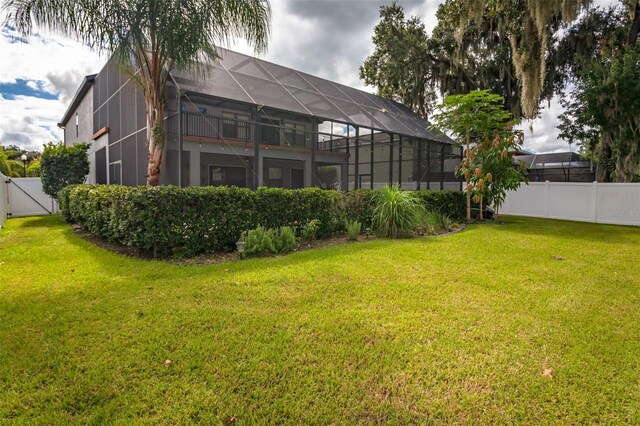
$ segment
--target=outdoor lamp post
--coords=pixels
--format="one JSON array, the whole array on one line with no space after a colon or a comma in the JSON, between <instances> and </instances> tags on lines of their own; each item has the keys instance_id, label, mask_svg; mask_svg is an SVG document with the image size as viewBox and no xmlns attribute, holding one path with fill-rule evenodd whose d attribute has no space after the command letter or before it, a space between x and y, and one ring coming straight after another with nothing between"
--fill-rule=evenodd
<instances>
[{"instance_id":1,"label":"outdoor lamp post","mask_svg":"<svg viewBox=\"0 0 640 426\"><path fill-rule=\"evenodd\" d=\"M27 158L26 154L22 154L21 159L23 163L24 171L24 175L26 178L27 174L26 170L27 170L26 166L27 162Z\"/></svg>"},{"instance_id":2,"label":"outdoor lamp post","mask_svg":"<svg viewBox=\"0 0 640 426\"><path fill-rule=\"evenodd\" d=\"M241 240L239 240L236 244L237 250L240 255L240 258L243 259L244 257L244 252L245 242Z\"/></svg>"}]
</instances>

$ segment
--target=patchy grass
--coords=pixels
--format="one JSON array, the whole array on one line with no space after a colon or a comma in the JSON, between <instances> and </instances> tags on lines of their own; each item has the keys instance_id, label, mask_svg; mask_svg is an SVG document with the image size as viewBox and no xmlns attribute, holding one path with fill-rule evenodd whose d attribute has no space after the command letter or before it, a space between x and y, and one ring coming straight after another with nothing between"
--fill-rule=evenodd
<instances>
[{"instance_id":1,"label":"patchy grass","mask_svg":"<svg viewBox=\"0 0 640 426\"><path fill-rule=\"evenodd\" d=\"M448 237L398 241L380 240L301 252L287 256L208 266L182 265L128 258L95 246L76 235L56 216L9 220L0 234L0 419L33 424L132 422L176 424L189 422L250 424L459 423L640 423L640 229L511 217L502 225L471 226L465 231Z\"/></svg>"}]
</instances>

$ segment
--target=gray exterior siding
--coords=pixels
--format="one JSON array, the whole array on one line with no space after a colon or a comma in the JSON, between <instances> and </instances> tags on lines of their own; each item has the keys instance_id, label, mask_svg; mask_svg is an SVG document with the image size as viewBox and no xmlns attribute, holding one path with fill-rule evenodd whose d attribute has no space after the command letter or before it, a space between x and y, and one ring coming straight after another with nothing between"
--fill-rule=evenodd
<instances>
[{"instance_id":1,"label":"gray exterior siding","mask_svg":"<svg viewBox=\"0 0 640 426\"><path fill-rule=\"evenodd\" d=\"M177 88L169 83L165 118L166 142L160 183L165 185L199 186L224 183L227 175L230 183L243 181L238 167L244 167L246 175L245 185L251 188L266 185L280 185L284 187L315 186L321 185L318 168L323 166L322 175L327 176L327 167L335 167L335 185L341 189L380 187L388 183L400 183L403 188L459 189L459 182L452 173L459 160L459 149L440 139L427 140L404 135L401 152L399 135L388 132L376 133L373 149L373 171L371 167L371 129L361 127L358 141L351 132L347 143L344 134L346 124L303 114L216 96L219 86L211 86L214 93L184 92L181 103L177 99ZM90 151L91 169L88 182L130 185L146 185L147 159L145 106L142 90L110 60L97 75L86 77L82 91L91 86L80 102L71 102L77 109L66 113L65 141L71 144L81 140L93 143ZM78 117L77 131L75 125L75 113Z\"/></svg>"},{"instance_id":2,"label":"gray exterior siding","mask_svg":"<svg viewBox=\"0 0 640 426\"><path fill-rule=\"evenodd\" d=\"M68 145L73 145L79 142L91 142L94 133L92 117L93 109L93 91L89 90L81 100L75 112L67 124L64 128L64 142Z\"/></svg>"}]
</instances>

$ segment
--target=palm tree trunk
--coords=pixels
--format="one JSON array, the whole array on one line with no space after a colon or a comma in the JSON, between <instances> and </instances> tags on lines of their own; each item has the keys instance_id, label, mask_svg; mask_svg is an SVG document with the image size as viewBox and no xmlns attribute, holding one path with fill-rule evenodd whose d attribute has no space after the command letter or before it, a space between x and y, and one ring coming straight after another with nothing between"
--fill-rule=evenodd
<instances>
[{"instance_id":1,"label":"palm tree trunk","mask_svg":"<svg viewBox=\"0 0 640 426\"><path fill-rule=\"evenodd\" d=\"M164 115L164 102L157 90L151 89L147 95L146 104L147 136L148 158L147 186L158 186L160 183L160 169L162 164L165 144Z\"/></svg>"},{"instance_id":2,"label":"palm tree trunk","mask_svg":"<svg viewBox=\"0 0 640 426\"><path fill-rule=\"evenodd\" d=\"M479 208L480 206L479 213L479 220L482 221L483 219L483 197L481 194L480 199Z\"/></svg>"}]
</instances>

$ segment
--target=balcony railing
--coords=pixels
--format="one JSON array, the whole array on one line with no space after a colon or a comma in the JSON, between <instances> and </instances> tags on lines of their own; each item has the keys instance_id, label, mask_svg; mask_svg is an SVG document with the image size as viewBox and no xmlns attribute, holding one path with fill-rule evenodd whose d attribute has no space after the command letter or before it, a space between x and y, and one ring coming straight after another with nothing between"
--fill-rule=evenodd
<instances>
[{"instance_id":1,"label":"balcony railing","mask_svg":"<svg viewBox=\"0 0 640 426\"><path fill-rule=\"evenodd\" d=\"M253 122L197 113L182 112L182 135L189 136L216 139L221 139L246 142L254 142L257 124ZM343 136L298 129L266 123L260 123L260 143L265 145L310 148L315 140L317 150L340 151L340 141ZM177 121L169 123L171 131L177 132ZM335 139L335 144L330 142Z\"/></svg>"}]
</instances>

